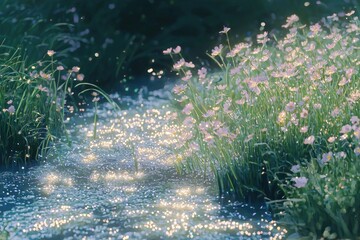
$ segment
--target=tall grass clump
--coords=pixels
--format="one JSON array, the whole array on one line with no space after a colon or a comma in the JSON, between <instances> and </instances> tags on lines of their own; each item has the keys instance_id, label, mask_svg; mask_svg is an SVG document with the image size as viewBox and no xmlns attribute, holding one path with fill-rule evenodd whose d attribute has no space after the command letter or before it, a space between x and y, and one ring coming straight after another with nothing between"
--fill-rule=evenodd
<instances>
[{"instance_id":1,"label":"tall grass clump","mask_svg":"<svg viewBox=\"0 0 360 240\"><path fill-rule=\"evenodd\" d=\"M30 159L34 159L44 154L50 142L54 142L62 136L66 135L64 120L66 113L74 111L74 106L67 104L68 97L72 95L72 88L74 80L82 81L84 77L79 71L78 67L67 70L59 63L53 59L54 51L48 50L45 58L32 65L27 65L25 58L18 50L2 45L0 48L0 104L1 111L0 116L0 165L5 165L23 163Z\"/></svg>"},{"instance_id":2,"label":"tall grass clump","mask_svg":"<svg viewBox=\"0 0 360 240\"><path fill-rule=\"evenodd\" d=\"M313 163L313 159L322 159L322 155L332 151L332 162L336 159L348 159L349 164L345 164L343 172L336 172L344 177L351 171L345 171L345 166L357 169L357 165L350 163L359 160L357 153L359 143L350 139L358 139L358 125L350 126L354 132L347 131L349 120L360 116L359 47L359 19L352 12L339 16L335 14L324 19L320 22L309 26L302 25L296 15L290 16L282 27L287 31L283 37L263 32L257 35L256 44L248 41L235 44L229 41L229 28L225 27L220 33L224 38L224 43L217 46L208 54L220 68L212 74L204 67L197 67L183 58L180 47L166 49L163 53L171 56L174 62L173 68L182 75L181 82L176 85L173 90L177 106L181 109L181 120L185 129L180 136L181 141L178 147L180 168L190 171L201 171L205 174L212 173L217 179L220 193L238 198L255 199L259 198L278 199L291 195L288 189L284 187L293 166L300 165L305 169ZM317 171L330 171L331 167L327 166ZM359 185L358 178L352 181ZM331 142L334 138L338 143Z\"/></svg>"},{"instance_id":3,"label":"tall grass clump","mask_svg":"<svg viewBox=\"0 0 360 240\"><path fill-rule=\"evenodd\" d=\"M292 166L292 172L281 185L285 194L285 199L271 202L270 203L278 213L276 214L282 218L282 222L287 225L287 229L295 231L305 236L310 236L314 239L358 239L360 236L360 177L359 173L360 169L360 122L358 116L352 116L348 124L344 125L339 132L327 140L328 143L322 154L300 164Z\"/></svg>"}]
</instances>

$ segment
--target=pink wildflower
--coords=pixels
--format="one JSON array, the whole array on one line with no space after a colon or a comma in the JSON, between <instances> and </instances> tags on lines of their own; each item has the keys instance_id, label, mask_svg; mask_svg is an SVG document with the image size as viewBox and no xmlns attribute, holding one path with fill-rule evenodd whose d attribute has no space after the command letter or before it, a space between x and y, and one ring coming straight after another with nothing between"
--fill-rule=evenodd
<instances>
[{"instance_id":1,"label":"pink wildflower","mask_svg":"<svg viewBox=\"0 0 360 240\"><path fill-rule=\"evenodd\" d=\"M347 26L347 30L345 30L349 33L360 31L358 30L360 29L357 24L352 23Z\"/></svg>"},{"instance_id":2,"label":"pink wildflower","mask_svg":"<svg viewBox=\"0 0 360 240\"><path fill-rule=\"evenodd\" d=\"M302 118L306 118L308 115L308 111L306 109L302 109L302 113L301 111L300 116Z\"/></svg>"},{"instance_id":3,"label":"pink wildflower","mask_svg":"<svg viewBox=\"0 0 360 240\"><path fill-rule=\"evenodd\" d=\"M340 133L341 133L345 134L350 132L352 129L352 127L351 126L347 124L348 125L344 125L341 130Z\"/></svg>"},{"instance_id":4,"label":"pink wildflower","mask_svg":"<svg viewBox=\"0 0 360 240\"><path fill-rule=\"evenodd\" d=\"M188 96L183 96L177 101L179 102L183 102L189 99Z\"/></svg>"},{"instance_id":5,"label":"pink wildflower","mask_svg":"<svg viewBox=\"0 0 360 240\"><path fill-rule=\"evenodd\" d=\"M209 127L209 123L207 122L201 122L199 125L199 130L204 133L206 133L206 132Z\"/></svg>"},{"instance_id":6,"label":"pink wildflower","mask_svg":"<svg viewBox=\"0 0 360 240\"><path fill-rule=\"evenodd\" d=\"M213 110L208 110L204 115L203 113L203 117L207 118L210 117L214 116L215 115L215 111Z\"/></svg>"},{"instance_id":7,"label":"pink wildflower","mask_svg":"<svg viewBox=\"0 0 360 240\"><path fill-rule=\"evenodd\" d=\"M249 48L251 45L247 43L238 43L240 44L236 44L234 49L236 49L236 52L239 52L243 49Z\"/></svg>"},{"instance_id":8,"label":"pink wildflower","mask_svg":"<svg viewBox=\"0 0 360 240\"><path fill-rule=\"evenodd\" d=\"M226 57L229 57L227 58L231 57L231 58L236 56L236 53L234 49L232 50L231 51L227 53Z\"/></svg>"},{"instance_id":9,"label":"pink wildflower","mask_svg":"<svg viewBox=\"0 0 360 240\"><path fill-rule=\"evenodd\" d=\"M192 104L193 103L188 103L184 108L182 111L184 114L189 115L190 115L191 112L194 108Z\"/></svg>"},{"instance_id":10,"label":"pink wildflower","mask_svg":"<svg viewBox=\"0 0 360 240\"><path fill-rule=\"evenodd\" d=\"M332 159L333 155L333 153L331 152L327 152L329 153L324 153L322 156L322 163L324 164L328 162Z\"/></svg>"},{"instance_id":11,"label":"pink wildflower","mask_svg":"<svg viewBox=\"0 0 360 240\"><path fill-rule=\"evenodd\" d=\"M60 65L56 68L59 72L60 71L64 70L64 67Z\"/></svg>"},{"instance_id":12,"label":"pink wildflower","mask_svg":"<svg viewBox=\"0 0 360 240\"><path fill-rule=\"evenodd\" d=\"M190 78L191 80L192 74L190 70L188 70L187 72L186 70L185 76L181 78L183 81L188 81Z\"/></svg>"},{"instance_id":13,"label":"pink wildflower","mask_svg":"<svg viewBox=\"0 0 360 240\"><path fill-rule=\"evenodd\" d=\"M72 71L76 73L80 71L80 67L76 66L75 65L72 69Z\"/></svg>"},{"instance_id":14,"label":"pink wildflower","mask_svg":"<svg viewBox=\"0 0 360 240\"><path fill-rule=\"evenodd\" d=\"M358 138L356 139L360 140L360 127L358 127L354 130L354 134L355 138Z\"/></svg>"},{"instance_id":15,"label":"pink wildflower","mask_svg":"<svg viewBox=\"0 0 360 240\"><path fill-rule=\"evenodd\" d=\"M358 156L360 155L360 147L356 147L354 150L355 155Z\"/></svg>"},{"instance_id":16,"label":"pink wildflower","mask_svg":"<svg viewBox=\"0 0 360 240\"><path fill-rule=\"evenodd\" d=\"M293 102L289 102L285 107L285 110L289 112L293 112L295 109L295 105L297 104Z\"/></svg>"},{"instance_id":17,"label":"pink wildflower","mask_svg":"<svg viewBox=\"0 0 360 240\"><path fill-rule=\"evenodd\" d=\"M312 135L310 136L304 140L304 144L312 145L314 143L315 137Z\"/></svg>"},{"instance_id":18,"label":"pink wildflower","mask_svg":"<svg viewBox=\"0 0 360 240\"><path fill-rule=\"evenodd\" d=\"M258 88L258 83L254 81L250 81L249 80L248 85L251 91L255 93L256 95L260 95L261 91L259 87Z\"/></svg>"},{"instance_id":19,"label":"pink wildflower","mask_svg":"<svg viewBox=\"0 0 360 240\"><path fill-rule=\"evenodd\" d=\"M223 106L224 112L228 114L232 112L232 111L228 109L231 107L231 100L227 100L224 104Z\"/></svg>"},{"instance_id":20,"label":"pink wildflower","mask_svg":"<svg viewBox=\"0 0 360 240\"><path fill-rule=\"evenodd\" d=\"M226 127L222 127L216 130L216 135L218 135L220 137L224 137L228 136L229 132L229 129Z\"/></svg>"},{"instance_id":21,"label":"pink wildflower","mask_svg":"<svg viewBox=\"0 0 360 240\"><path fill-rule=\"evenodd\" d=\"M185 66L189 68L193 68L196 66L191 62L185 62Z\"/></svg>"},{"instance_id":22,"label":"pink wildflower","mask_svg":"<svg viewBox=\"0 0 360 240\"><path fill-rule=\"evenodd\" d=\"M168 48L165 50L163 50L163 54L166 55L167 55L171 54L172 50L172 48Z\"/></svg>"},{"instance_id":23,"label":"pink wildflower","mask_svg":"<svg viewBox=\"0 0 360 240\"><path fill-rule=\"evenodd\" d=\"M335 116L339 115L340 111L340 109L336 107L331 113L332 118L333 117L337 117Z\"/></svg>"},{"instance_id":24,"label":"pink wildflower","mask_svg":"<svg viewBox=\"0 0 360 240\"><path fill-rule=\"evenodd\" d=\"M176 94L178 94L178 95L183 92L185 91L186 87L186 85L175 85L172 91Z\"/></svg>"},{"instance_id":25,"label":"pink wildflower","mask_svg":"<svg viewBox=\"0 0 360 240\"><path fill-rule=\"evenodd\" d=\"M336 139L336 137L332 136L333 137L329 137L327 141L330 143L333 143Z\"/></svg>"},{"instance_id":26,"label":"pink wildflower","mask_svg":"<svg viewBox=\"0 0 360 240\"><path fill-rule=\"evenodd\" d=\"M7 110L10 114L14 114L15 112L15 108L12 104Z\"/></svg>"},{"instance_id":27,"label":"pink wildflower","mask_svg":"<svg viewBox=\"0 0 360 240\"><path fill-rule=\"evenodd\" d=\"M49 80L51 77L51 75L49 74L47 74L42 71L39 72L41 73L39 73L42 78Z\"/></svg>"},{"instance_id":28,"label":"pink wildflower","mask_svg":"<svg viewBox=\"0 0 360 240\"><path fill-rule=\"evenodd\" d=\"M211 55L214 57L219 55L221 53L223 46L221 43L219 46L215 46L213 50L212 51Z\"/></svg>"},{"instance_id":29,"label":"pink wildflower","mask_svg":"<svg viewBox=\"0 0 360 240\"><path fill-rule=\"evenodd\" d=\"M194 124L196 121L195 119L190 116L188 116L188 118L187 116L183 122L183 125L188 128L192 128Z\"/></svg>"},{"instance_id":30,"label":"pink wildflower","mask_svg":"<svg viewBox=\"0 0 360 240\"><path fill-rule=\"evenodd\" d=\"M344 77L343 77L339 83L337 84L341 87L342 87L346 85L348 82L349 84L349 80Z\"/></svg>"},{"instance_id":31,"label":"pink wildflower","mask_svg":"<svg viewBox=\"0 0 360 240\"><path fill-rule=\"evenodd\" d=\"M182 47L178 46L174 49L173 48L173 52L176 54L179 54L181 52L181 48Z\"/></svg>"},{"instance_id":32,"label":"pink wildflower","mask_svg":"<svg viewBox=\"0 0 360 240\"><path fill-rule=\"evenodd\" d=\"M239 105L241 105L245 104L245 99L239 99L241 100L236 100L235 103Z\"/></svg>"},{"instance_id":33,"label":"pink wildflower","mask_svg":"<svg viewBox=\"0 0 360 240\"><path fill-rule=\"evenodd\" d=\"M85 77L84 74L77 74L77 76L76 77L78 81L83 81Z\"/></svg>"},{"instance_id":34,"label":"pink wildflower","mask_svg":"<svg viewBox=\"0 0 360 240\"><path fill-rule=\"evenodd\" d=\"M349 17L350 16L354 14L356 12L354 10L350 11L351 12L344 14Z\"/></svg>"},{"instance_id":35,"label":"pink wildflower","mask_svg":"<svg viewBox=\"0 0 360 240\"><path fill-rule=\"evenodd\" d=\"M264 44L270 40L267 36L268 34L269 33L265 31L263 34L258 34L257 37L257 42L260 44Z\"/></svg>"},{"instance_id":36,"label":"pink wildflower","mask_svg":"<svg viewBox=\"0 0 360 240\"><path fill-rule=\"evenodd\" d=\"M291 167L291 171L294 173L296 173L300 172L300 165L296 164L298 165L294 165Z\"/></svg>"},{"instance_id":37,"label":"pink wildflower","mask_svg":"<svg viewBox=\"0 0 360 240\"><path fill-rule=\"evenodd\" d=\"M185 60L183 59L181 59L173 65L173 68L176 70L180 70L182 66L183 67L185 64Z\"/></svg>"},{"instance_id":38,"label":"pink wildflower","mask_svg":"<svg viewBox=\"0 0 360 240\"><path fill-rule=\"evenodd\" d=\"M292 115L291 113L290 123L288 124L292 123L296 126L298 126L299 122L299 118L298 120L295 113L293 113Z\"/></svg>"},{"instance_id":39,"label":"pink wildflower","mask_svg":"<svg viewBox=\"0 0 360 240\"><path fill-rule=\"evenodd\" d=\"M356 116L352 116L350 119L351 123L354 125L359 124L359 122L360 122L358 117Z\"/></svg>"},{"instance_id":40,"label":"pink wildflower","mask_svg":"<svg viewBox=\"0 0 360 240\"><path fill-rule=\"evenodd\" d=\"M56 52L52 50L48 50L47 53L48 56L52 57Z\"/></svg>"},{"instance_id":41,"label":"pink wildflower","mask_svg":"<svg viewBox=\"0 0 360 240\"><path fill-rule=\"evenodd\" d=\"M203 139L204 141L210 145L212 145L214 143L214 139L212 138L215 138L208 133L205 133L205 135Z\"/></svg>"},{"instance_id":42,"label":"pink wildflower","mask_svg":"<svg viewBox=\"0 0 360 240\"><path fill-rule=\"evenodd\" d=\"M315 35L316 35L321 31L321 27L319 23L314 24L316 25L311 25L310 28L311 34L312 32L312 36Z\"/></svg>"},{"instance_id":43,"label":"pink wildflower","mask_svg":"<svg viewBox=\"0 0 360 240\"><path fill-rule=\"evenodd\" d=\"M294 186L298 188L306 187L304 186L307 184L308 180L306 177L297 177L290 179L295 182Z\"/></svg>"},{"instance_id":44,"label":"pink wildflower","mask_svg":"<svg viewBox=\"0 0 360 240\"><path fill-rule=\"evenodd\" d=\"M286 21L286 24L285 25L281 25L283 26L281 27L288 28L296 22L299 21L299 17L297 15L293 14L294 15L289 16Z\"/></svg>"},{"instance_id":45,"label":"pink wildflower","mask_svg":"<svg viewBox=\"0 0 360 240\"><path fill-rule=\"evenodd\" d=\"M205 78L207 73L207 69L204 67L202 67L202 68L198 70L198 74L200 79L204 79Z\"/></svg>"},{"instance_id":46,"label":"pink wildflower","mask_svg":"<svg viewBox=\"0 0 360 240\"><path fill-rule=\"evenodd\" d=\"M306 133L308 130L308 126L303 126L305 127L301 127L300 130L301 133Z\"/></svg>"},{"instance_id":47,"label":"pink wildflower","mask_svg":"<svg viewBox=\"0 0 360 240\"><path fill-rule=\"evenodd\" d=\"M226 34L231 28L226 27L224 26L223 30L218 33L222 34Z\"/></svg>"},{"instance_id":48,"label":"pink wildflower","mask_svg":"<svg viewBox=\"0 0 360 240\"><path fill-rule=\"evenodd\" d=\"M344 133L346 134L341 135L339 139L342 141L347 139L348 138L348 134Z\"/></svg>"},{"instance_id":49,"label":"pink wildflower","mask_svg":"<svg viewBox=\"0 0 360 240\"><path fill-rule=\"evenodd\" d=\"M223 126L223 123L219 122L221 121L216 120L211 123L213 128L216 129L218 129Z\"/></svg>"},{"instance_id":50,"label":"pink wildflower","mask_svg":"<svg viewBox=\"0 0 360 240\"><path fill-rule=\"evenodd\" d=\"M354 68L349 68L345 70L346 76L346 77L350 79L356 71L355 72Z\"/></svg>"}]
</instances>

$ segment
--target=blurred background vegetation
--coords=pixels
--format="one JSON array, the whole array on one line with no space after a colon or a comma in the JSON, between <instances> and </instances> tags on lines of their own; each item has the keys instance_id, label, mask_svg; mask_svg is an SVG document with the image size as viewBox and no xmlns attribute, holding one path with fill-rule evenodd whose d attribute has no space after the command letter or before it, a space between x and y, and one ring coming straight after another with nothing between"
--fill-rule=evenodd
<instances>
[{"instance_id":1,"label":"blurred background vegetation","mask_svg":"<svg viewBox=\"0 0 360 240\"><path fill-rule=\"evenodd\" d=\"M138 88L144 85L152 89L161 87L164 82L163 72L170 76L171 64L167 56L162 56L162 50L169 47L182 46L185 57L193 60L195 64L209 64L205 53L220 41L218 32L226 25L232 29L230 33L233 42L242 41L246 37L256 36L262 22L266 24L263 29L269 31L279 29L289 15L296 13L303 23L317 22L323 17L357 8L359 4L358 0L251 0L92 0L76 0L72 1L58 0L45 1L37 0L2 0L0 4L0 39L3 45L8 45L19 48L30 64L43 58L49 48L57 52L56 59L69 67L76 65L80 66L85 76L86 81L98 84L109 91L115 91ZM150 67L154 69L151 76L147 71Z\"/></svg>"}]
</instances>

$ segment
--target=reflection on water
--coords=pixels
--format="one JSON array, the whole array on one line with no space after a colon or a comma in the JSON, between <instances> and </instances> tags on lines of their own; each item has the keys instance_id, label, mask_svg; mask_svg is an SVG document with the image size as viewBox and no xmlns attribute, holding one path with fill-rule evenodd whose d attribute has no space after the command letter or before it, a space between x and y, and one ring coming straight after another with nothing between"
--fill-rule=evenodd
<instances>
[{"instance_id":1,"label":"reflection on water","mask_svg":"<svg viewBox=\"0 0 360 240\"><path fill-rule=\"evenodd\" d=\"M176 144L176 132L182 130L172 122L173 114L166 106L152 106L148 101L133 110L124 111L116 115L104 109L101 114L97 140L92 140L92 124L79 117L74 130L74 144L71 148L61 147L57 150L59 157L55 157L44 164L18 172L0 172L0 221L2 225L0 233L8 232L11 239L83 239L157 239L271 239L282 239L287 231L277 226L263 205L253 206L237 202L219 203L213 181L199 176L179 176L172 165L175 160L172 150Z\"/></svg>"}]
</instances>

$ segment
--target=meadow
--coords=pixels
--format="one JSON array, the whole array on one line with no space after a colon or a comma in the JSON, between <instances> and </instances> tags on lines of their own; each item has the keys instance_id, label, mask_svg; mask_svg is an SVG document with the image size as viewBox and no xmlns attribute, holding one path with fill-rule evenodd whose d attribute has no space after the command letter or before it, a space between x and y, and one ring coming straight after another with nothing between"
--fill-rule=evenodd
<instances>
[{"instance_id":1,"label":"meadow","mask_svg":"<svg viewBox=\"0 0 360 240\"><path fill-rule=\"evenodd\" d=\"M250 201L265 199L274 212L289 228L305 236L328 239L345 238L354 239L360 235L359 222L360 204L360 178L358 174L360 167L360 132L359 31L359 18L353 12L331 15L320 22L309 26L302 24L298 16L294 15L288 17L286 23L282 26L287 32L283 37L263 31L258 34L255 43L245 41L235 44L230 41L231 28L226 27L218 33L223 37L223 43L213 48L208 55L217 63L219 69L211 71L186 60L182 54L180 46L166 49L163 53L170 56L174 62L173 69L179 73L181 80L173 89L175 106L180 110L180 122L185 129L180 136L181 142L177 147L178 155L177 161L179 170L186 172L199 171L205 175L212 174L217 180L220 195Z\"/></svg>"}]
</instances>

